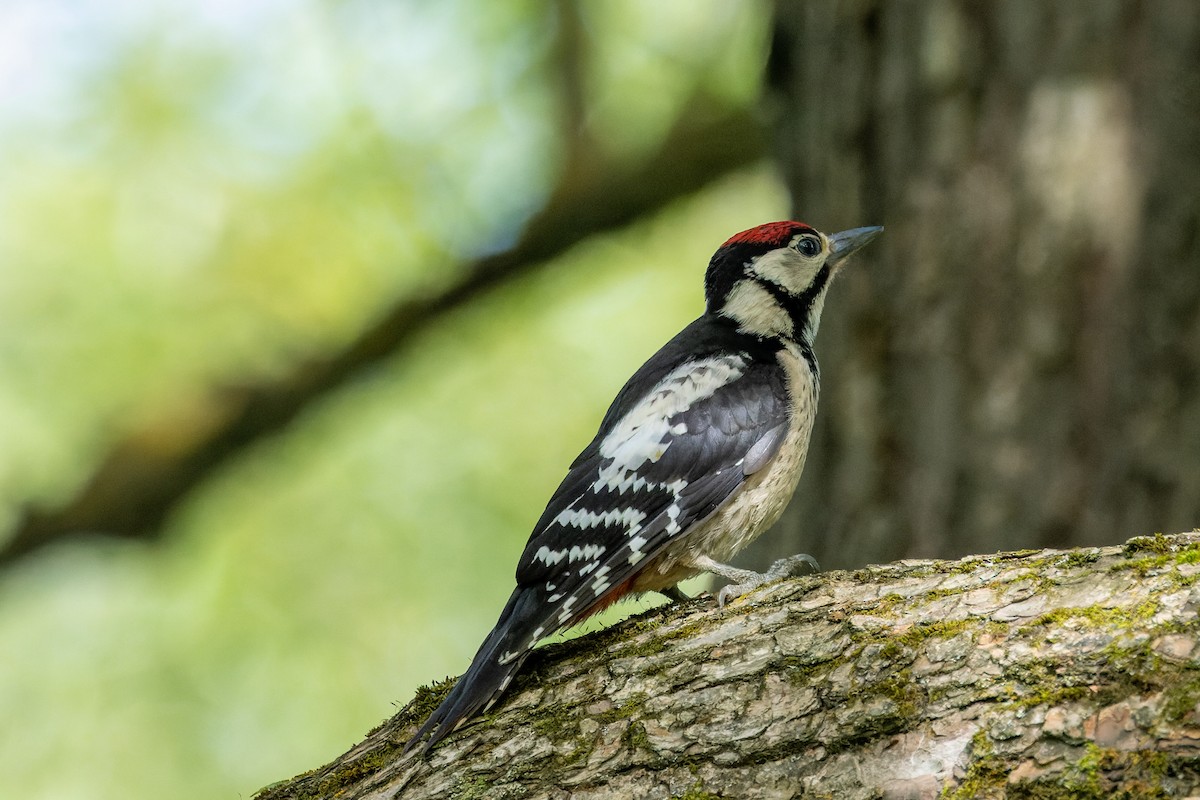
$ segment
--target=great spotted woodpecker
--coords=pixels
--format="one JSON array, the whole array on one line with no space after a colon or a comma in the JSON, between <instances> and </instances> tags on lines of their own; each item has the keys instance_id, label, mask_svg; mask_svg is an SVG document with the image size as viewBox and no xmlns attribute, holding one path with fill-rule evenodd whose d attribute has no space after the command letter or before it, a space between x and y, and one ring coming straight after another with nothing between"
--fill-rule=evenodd
<instances>
[{"instance_id":1,"label":"great spotted woodpecker","mask_svg":"<svg viewBox=\"0 0 1200 800\"><path fill-rule=\"evenodd\" d=\"M707 571L734 581L719 594L719 603L816 561L804 554L779 561L764 575L724 564L778 518L790 499L804 464L818 398L819 372L812 346L830 283L847 257L883 231L881 227L864 227L826 235L801 222L783 221L761 225L731 237L712 256L705 278L706 310L638 369L613 400L595 436L574 462L535 526L516 568L517 586L467 671L406 746L409 750L428 735L425 751L499 698L536 642L593 614L626 594L655 591L680 600L679 581Z\"/></svg>"}]
</instances>

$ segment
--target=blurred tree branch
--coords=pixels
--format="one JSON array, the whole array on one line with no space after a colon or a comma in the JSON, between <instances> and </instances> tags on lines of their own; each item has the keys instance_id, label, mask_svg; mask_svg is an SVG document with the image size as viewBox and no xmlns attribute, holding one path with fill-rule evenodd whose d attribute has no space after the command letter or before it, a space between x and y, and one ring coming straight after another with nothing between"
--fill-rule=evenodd
<instances>
[{"instance_id":1,"label":"blurred tree branch","mask_svg":"<svg viewBox=\"0 0 1200 800\"><path fill-rule=\"evenodd\" d=\"M587 105L585 83L585 53L587 40L579 6L569 0L558 0L555 4L556 34L553 61L558 77L558 93L561 105L562 129L567 145L568 163L574 163L578 154L588 152L594 144L587 121Z\"/></svg>"},{"instance_id":2,"label":"blurred tree branch","mask_svg":"<svg viewBox=\"0 0 1200 800\"><path fill-rule=\"evenodd\" d=\"M420 333L442 317L512 279L547 266L547 262L591 236L615 230L764 157L766 149L758 123L748 108L726 109L696 97L657 151L632 164L609 163L590 152L575 152L543 209L531 218L511 249L479 259L451 282L428 294L401 298L344 349L300 363L282 378L212 391L203 408L173 410L150 429L137 431L115 444L80 491L67 504L53 510L27 509L10 537L0 545L0 566L10 565L45 546L67 538L97 534L132 539L156 539L168 515L195 490L247 447L286 428L296 417L372 365L398 354Z\"/></svg>"}]
</instances>

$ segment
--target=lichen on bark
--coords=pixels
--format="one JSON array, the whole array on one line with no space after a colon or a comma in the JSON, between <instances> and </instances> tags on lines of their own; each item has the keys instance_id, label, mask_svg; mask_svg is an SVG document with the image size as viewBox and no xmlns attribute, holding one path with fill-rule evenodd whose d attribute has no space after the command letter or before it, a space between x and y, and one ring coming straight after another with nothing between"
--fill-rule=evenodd
<instances>
[{"instance_id":1,"label":"lichen on bark","mask_svg":"<svg viewBox=\"0 0 1200 800\"><path fill-rule=\"evenodd\" d=\"M911 561L789 580L760 589L719 610L709 598L655 610L593 635L538 651L497 710L451 737L425 760L400 748L445 685L421 691L410 705L329 766L261 791L260 800L289 798L728 797L810 797L1179 796L1200 789L1200 625L1200 533L1135 538L1123 546L974 556L960 561Z\"/></svg>"}]
</instances>

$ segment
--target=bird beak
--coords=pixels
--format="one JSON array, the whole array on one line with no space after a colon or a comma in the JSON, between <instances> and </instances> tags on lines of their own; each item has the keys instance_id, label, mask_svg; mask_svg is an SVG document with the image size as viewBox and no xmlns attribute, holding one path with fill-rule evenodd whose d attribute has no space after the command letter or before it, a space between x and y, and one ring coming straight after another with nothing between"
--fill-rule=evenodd
<instances>
[{"instance_id":1,"label":"bird beak","mask_svg":"<svg viewBox=\"0 0 1200 800\"><path fill-rule=\"evenodd\" d=\"M827 236L830 250L826 263L831 266L837 266L849 256L871 241L884 230L882 226L870 226L851 229L833 234Z\"/></svg>"}]
</instances>

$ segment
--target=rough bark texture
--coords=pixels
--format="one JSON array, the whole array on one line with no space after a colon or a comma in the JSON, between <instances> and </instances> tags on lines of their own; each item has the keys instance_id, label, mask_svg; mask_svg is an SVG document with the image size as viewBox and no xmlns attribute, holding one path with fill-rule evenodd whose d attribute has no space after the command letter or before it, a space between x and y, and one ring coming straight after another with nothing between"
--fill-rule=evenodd
<instances>
[{"instance_id":1,"label":"rough bark texture","mask_svg":"<svg viewBox=\"0 0 1200 800\"><path fill-rule=\"evenodd\" d=\"M975 556L958 562L913 561L785 581L752 593L720 611L708 598L642 615L607 631L540 651L497 710L436 748L427 761L399 748L447 687L422 690L411 704L333 764L262 791L257 798L557 798L641 797L835 798L1185 796L1200 790L1200 533L1134 539L1122 547Z\"/></svg>"},{"instance_id":2,"label":"rough bark texture","mask_svg":"<svg viewBox=\"0 0 1200 800\"><path fill-rule=\"evenodd\" d=\"M1190 0L1147 3L1125 0L896 3L882 0L780 0L769 78L773 130L799 218L825 229L884 223L888 230L833 286L816 346L822 366L822 400L807 471L780 536L764 537L752 564L802 549L830 567L907 557L945 557L1019 547L1068 546L1118 541L1132 531L1191 529L1200 518L1200 203L1200 6Z\"/></svg>"}]
</instances>

